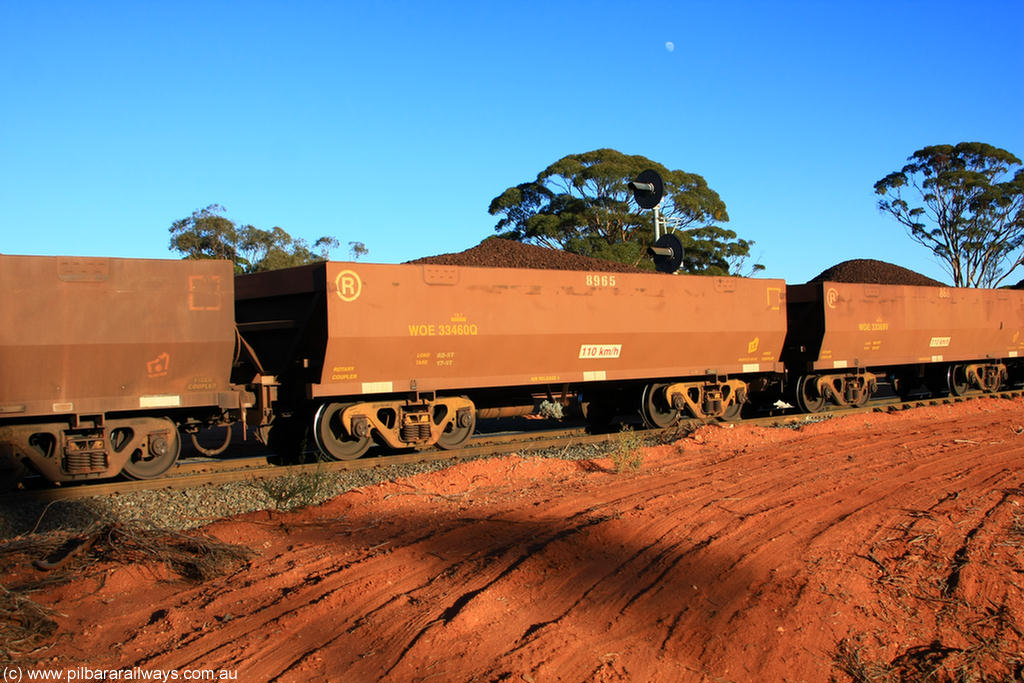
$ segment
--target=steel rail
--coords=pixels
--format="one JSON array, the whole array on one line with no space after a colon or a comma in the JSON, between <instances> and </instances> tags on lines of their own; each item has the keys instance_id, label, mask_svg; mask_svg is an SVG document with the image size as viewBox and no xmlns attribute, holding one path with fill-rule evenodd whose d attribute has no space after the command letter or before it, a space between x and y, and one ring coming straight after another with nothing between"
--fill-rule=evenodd
<instances>
[{"instance_id":1,"label":"steel rail","mask_svg":"<svg viewBox=\"0 0 1024 683\"><path fill-rule=\"evenodd\" d=\"M170 474L158 479L134 481L108 481L99 483L20 490L0 495L0 503L29 498L46 501L79 499L87 497L116 495L146 490L174 490L244 481L260 480L306 473L343 472L449 460L454 461L547 449L611 443L619 439L619 433L588 434L581 428L479 435L473 438L472 445L456 450L446 451L436 449L397 454L386 454L346 461L323 461L293 465L275 465L265 456L205 461L187 461L179 464ZM871 412L895 412L928 406L958 403L983 398L1019 398L1024 396L1024 389L909 400L878 399L859 408L828 410L816 413L783 413L728 422L687 419L664 429L649 429L637 432L647 440L681 438L702 425L782 427Z\"/></svg>"},{"instance_id":2,"label":"steel rail","mask_svg":"<svg viewBox=\"0 0 1024 683\"><path fill-rule=\"evenodd\" d=\"M614 438L615 434L588 435L581 428L577 430L558 429L547 435L543 432L531 432L498 436L488 435L483 438L486 443L449 451L435 449L399 454L388 454L346 461L322 461L292 465L272 465L267 456L261 456L212 462L185 462L169 474L157 479L130 481L109 481L14 491L0 496L0 503L20 498L31 498L44 501L77 499L86 497L114 495L146 490L177 490L206 485L216 485L240 481L265 479L312 472L342 472L450 460L460 460L483 456L508 454L521 451L604 442Z\"/></svg>"}]
</instances>

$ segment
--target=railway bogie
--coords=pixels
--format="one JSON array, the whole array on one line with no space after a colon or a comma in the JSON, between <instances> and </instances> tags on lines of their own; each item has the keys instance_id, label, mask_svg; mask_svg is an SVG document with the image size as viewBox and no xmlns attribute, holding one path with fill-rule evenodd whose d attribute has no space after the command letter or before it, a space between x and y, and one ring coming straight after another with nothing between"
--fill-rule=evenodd
<instances>
[{"instance_id":1,"label":"railway bogie","mask_svg":"<svg viewBox=\"0 0 1024 683\"><path fill-rule=\"evenodd\" d=\"M747 400L748 386L744 380L711 377L704 379L694 379L687 381L658 382L644 385L642 393L639 413L645 425L650 428L665 428L673 425L683 418L706 420L718 419L731 420L737 418Z\"/></svg>"},{"instance_id":2,"label":"railway bogie","mask_svg":"<svg viewBox=\"0 0 1024 683\"><path fill-rule=\"evenodd\" d=\"M471 436L476 423L476 412L472 402L463 397L440 397L426 400L421 397L420 401L398 400L365 401L354 403L326 402L320 405L314 415L312 426L318 449L323 456L339 460L353 459L365 453L374 440L391 449L424 448L435 445L447 449L457 448Z\"/></svg>"},{"instance_id":3,"label":"railway bogie","mask_svg":"<svg viewBox=\"0 0 1024 683\"><path fill-rule=\"evenodd\" d=\"M735 416L746 401L748 389L744 381L736 379L713 379L706 381L676 382L666 387L664 391L669 398L671 405L679 411L698 419L727 418Z\"/></svg>"},{"instance_id":4,"label":"railway bogie","mask_svg":"<svg viewBox=\"0 0 1024 683\"><path fill-rule=\"evenodd\" d=\"M828 406L843 408L855 408L864 406L877 390L878 377L873 373L862 370L850 373L836 372L817 374L798 375L792 383L795 405L804 412L816 413Z\"/></svg>"}]
</instances>

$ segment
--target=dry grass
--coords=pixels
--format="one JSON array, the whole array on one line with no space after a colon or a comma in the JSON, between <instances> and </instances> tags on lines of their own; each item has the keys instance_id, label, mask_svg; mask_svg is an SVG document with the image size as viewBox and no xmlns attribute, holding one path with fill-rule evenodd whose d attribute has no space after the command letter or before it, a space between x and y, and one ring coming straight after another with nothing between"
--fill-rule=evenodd
<instances>
[{"instance_id":1,"label":"dry grass","mask_svg":"<svg viewBox=\"0 0 1024 683\"><path fill-rule=\"evenodd\" d=\"M141 526L120 523L101 528L99 539L89 552L96 560L123 564L150 563L164 564L180 577L191 582L200 583L234 571L255 555L251 549L221 542L209 536L188 534Z\"/></svg>"},{"instance_id":2,"label":"dry grass","mask_svg":"<svg viewBox=\"0 0 1024 683\"><path fill-rule=\"evenodd\" d=\"M865 657L863 644L858 641L843 638L838 644L833 654L833 666L849 676L851 683L883 683L891 680L892 670L890 666L871 661Z\"/></svg>"},{"instance_id":3,"label":"dry grass","mask_svg":"<svg viewBox=\"0 0 1024 683\"><path fill-rule=\"evenodd\" d=\"M328 472L318 469L309 472L303 472L274 477L260 480L251 484L267 497L277 510L285 511L320 503L334 491L334 479Z\"/></svg>"},{"instance_id":4,"label":"dry grass","mask_svg":"<svg viewBox=\"0 0 1024 683\"><path fill-rule=\"evenodd\" d=\"M0 572L6 575L24 577L26 566L35 565L28 580L23 579L16 585L0 586L0 666L27 657L48 645L57 630L59 614L31 599L30 594L48 585L69 581L76 574L98 563L129 564L139 566L164 565L183 580L198 583L235 571L256 554L248 548L224 543L208 536L173 532L136 523L96 522L83 533L56 531L22 537L0 544ZM36 571L45 567L52 571Z\"/></svg>"},{"instance_id":5,"label":"dry grass","mask_svg":"<svg viewBox=\"0 0 1024 683\"><path fill-rule=\"evenodd\" d=\"M643 436L633 430L627 425L623 425L619 434L613 450L610 455L613 464L617 473L622 473L627 469L635 471L641 468L643 460Z\"/></svg>"},{"instance_id":6,"label":"dry grass","mask_svg":"<svg viewBox=\"0 0 1024 683\"><path fill-rule=\"evenodd\" d=\"M851 683L1007 683L1024 681L1024 655L1000 633L987 633L967 627L962 634L970 639L970 646L960 648L945 645L940 641L907 649L888 662L876 661L866 653L867 649L859 640L842 639L833 653L833 666L848 676Z\"/></svg>"},{"instance_id":7,"label":"dry grass","mask_svg":"<svg viewBox=\"0 0 1024 683\"><path fill-rule=\"evenodd\" d=\"M57 629L54 612L30 599L20 592L10 591L0 585L0 667L5 667L10 663L24 657L48 645Z\"/></svg>"},{"instance_id":8,"label":"dry grass","mask_svg":"<svg viewBox=\"0 0 1024 683\"><path fill-rule=\"evenodd\" d=\"M879 568L880 575L875 581L880 594L891 596L896 604L909 609L911 619L916 618L916 609L941 603L931 641L908 647L894 653L886 647L889 632L883 619L879 629L840 640L832 653L833 667L846 676L851 683L995 683L1024 682L1024 633L1008 603L1012 590L1020 588L1007 576L1008 588L1000 603L957 591L959 573L972 559L965 543L950 560L942 555L938 534L920 533L907 542L915 552L886 562L871 551L861 556ZM999 532L999 538L1005 546L1018 547L1023 538L1020 517L1015 516Z\"/></svg>"}]
</instances>

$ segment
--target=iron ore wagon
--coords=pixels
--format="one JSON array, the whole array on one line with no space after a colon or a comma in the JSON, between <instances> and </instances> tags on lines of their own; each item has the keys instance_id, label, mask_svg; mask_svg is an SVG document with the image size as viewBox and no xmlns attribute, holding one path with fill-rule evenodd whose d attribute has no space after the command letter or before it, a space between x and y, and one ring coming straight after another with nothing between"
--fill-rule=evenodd
<instances>
[{"instance_id":1,"label":"iron ore wagon","mask_svg":"<svg viewBox=\"0 0 1024 683\"><path fill-rule=\"evenodd\" d=\"M133 479L159 476L177 460L181 445L179 428L194 431L202 425L220 423L230 411L239 412L244 394L228 384L235 341L232 264L224 261L185 261L0 255L0 462L17 472L28 465L53 482L108 478L122 472Z\"/></svg>"},{"instance_id":2,"label":"iron ore wagon","mask_svg":"<svg viewBox=\"0 0 1024 683\"><path fill-rule=\"evenodd\" d=\"M962 395L970 391L994 392L1006 382L1010 374L1018 375L1024 348L1024 292L1006 289L993 290L922 286L886 285L826 281L787 286L789 329L783 356L790 385L801 410L815 413L827 405L858 406L867 402L882 374L893 380L898 392L906 396L919 389L934 394Z\"/></svg>"},{"instance_id":3,"label":"iron ore wagon","mask_svg":"<svg viewBox=\"0 0 1024 683\"><path fill-rule=\"evenodd\" d=\"M625 410L640 411L647 423L665 426L684 414L710 418L737 416L748 394L782 371L780 356L786 325L785 286L782 280L422 265L379 265L331 262L238 277L236 318L241 334L250 346L251 363L236 373L235 381L259 387L258 404L268 441L276 429L293 436L309 428L322 454L336 459L358 458L376 440L391 448L457 447L471 435L477 418L532 412L537 392L559 400L579 394L593 423Z\"/></svg>"}]
</instances>

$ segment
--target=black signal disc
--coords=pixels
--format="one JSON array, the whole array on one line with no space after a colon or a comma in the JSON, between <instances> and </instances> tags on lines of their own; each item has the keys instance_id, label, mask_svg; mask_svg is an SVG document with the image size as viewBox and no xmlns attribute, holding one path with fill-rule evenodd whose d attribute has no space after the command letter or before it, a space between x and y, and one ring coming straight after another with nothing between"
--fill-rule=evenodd
<instances>
[{"instance_id":1,"label":"black signal disc","mask_svg":"<svg viewBox=\"0 0 1024 683\"><path fill-rule=\"evenodd\" d=\"M664 185L661 176L655 171L650 168L641 172L634 181L630 185L633 190L634 199L641 208L646 209L652 209L659 204L664 195ZM650 186L650 190L646 187L637 187L637 185L646 186Z\"/></svg>"},{"instance_id":2,"label":"black signal disc","mask_svg":"<svg viewBox=\"0 0 1024 683\"><path fill-rule=\"evenodd\" d=\"M684 251L682 242L676 233L667 233L659 238L654 244L651 251L656 270L660 272L673 273L679 270L683 261ZM658 253L668 249L671 253Z\"/></svg>"}]
</instances>

